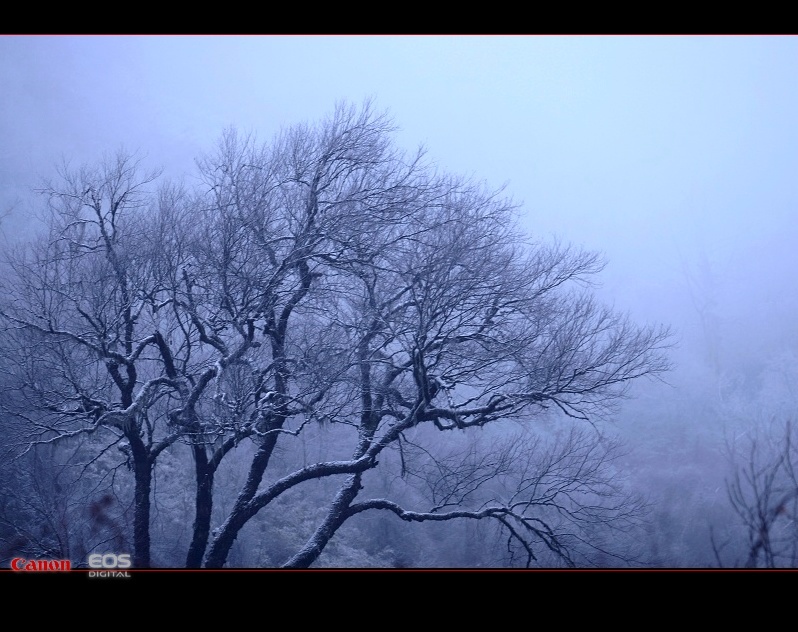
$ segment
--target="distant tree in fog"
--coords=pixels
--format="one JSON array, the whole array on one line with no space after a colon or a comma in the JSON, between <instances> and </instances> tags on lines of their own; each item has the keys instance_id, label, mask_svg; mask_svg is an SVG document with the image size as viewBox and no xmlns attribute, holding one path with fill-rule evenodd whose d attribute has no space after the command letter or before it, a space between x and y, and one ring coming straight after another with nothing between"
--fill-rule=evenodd
<instances>
[{"instance_id":1,"label":"distant tree in fog","mask_svg":"<svg viewBox=\"0 0 798 632\"><path fill-rule=\"evenodd\" d=\"M730 505L739 522L733 533L721 538L712 533L716 559L720 566L743 566L747 568L781 568L798 566L798 447L795 443L795 428L792 420L782 424L773 423L765 430L755 430L733 450L734 467L732 477L727 483L727 491Z\"/></svg>"}]
</instances>

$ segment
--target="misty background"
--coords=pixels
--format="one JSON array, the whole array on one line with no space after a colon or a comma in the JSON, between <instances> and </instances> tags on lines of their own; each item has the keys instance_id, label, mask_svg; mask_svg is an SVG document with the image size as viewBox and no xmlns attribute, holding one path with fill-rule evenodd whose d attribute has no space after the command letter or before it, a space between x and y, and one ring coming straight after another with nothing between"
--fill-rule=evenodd
<instances>
[{"instance_id":1,"label":"misty background","mask_svg":"<svg viewBox=\"0 0 798 632\"><path fill-rule=\"evenodd\" d=\"M795 279L798 236L798 39L791 37L306 36L2 36L0 42L0 229L5 246L31 238L40 227L35 216L42 202L31 192L63 157L78 165L123 147L141 152L169 178L194 178L194 158L209 150L226 127L233 126L267 140L287 125L320 119L342 99L355 103L373 97L377 109L388 109L399 127L398 142L409 151L422 143L440 168L477 178L517 200L521 225L540 241L555 238L600 252L608 264L600 276L599 297L638 322L669 324L675 332L674 369L661 381L634 384L631 398L610 421L626 442L625 472L655 506L650 532L653 560L664 565L706 566L718 563L709 534L734 520L726 490L736 449L747 437L793 418L798 404L798 296Z\"/></svg>"}]
</instances>

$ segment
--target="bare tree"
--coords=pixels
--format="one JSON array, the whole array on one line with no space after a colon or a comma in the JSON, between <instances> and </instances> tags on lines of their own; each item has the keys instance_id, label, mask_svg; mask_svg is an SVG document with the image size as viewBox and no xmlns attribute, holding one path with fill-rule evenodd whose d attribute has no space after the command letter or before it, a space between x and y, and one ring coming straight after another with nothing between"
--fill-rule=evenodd
<instances>
[{"instance_id":1,"label":"bare tree","mask_svg":"<svg viewBox=\"0 0 798 632\"><path fill-rule=\"evenodd\" d=\"M705 250L702 246L698 253L698 260L694 265L690 265L684 257L680 258L689 297L701 325L701 330L705 361L715 377L720 378L723 366L721 361L722 319L719 315L718 304L718 274Z\"/></svg>"},{"instance_id":2,"label":"bare tree","mask_svg":"<svg viewBox=\"0 0 798 632\"><path fill-rule=\"evenodd\" d=\"M28 421L28 446L103 429L108 443L128 452L135 480L135 565L149 565L149 485L160 452L184 443L190 447L196 484L194 528L186 565L223 567L242 528L285 493L323 480L338 486L322 516L284 566L305 567L313 564L339 529L356 516L379 510L408 521L493 520L528 565L540 559L540 546L565 565L590 564L584 546L612 559L630 559L609 546L602 533L629 528L641 506L611 479L615 447L602 439L595 422L623 397L631 381L668 370L666 328L640 328L593 300L588 284L603 266L597 255L562 245L531 242L515 226L515 204L480 184L437 171L421 151L407 155L392 144L393 123L366 103L361 109L342 104L320 125L290 127L269 144L227 130L214 152L199 160L201 184L191 192L166 187L146 201L138 195L151 176L136 176L129 157L121 156L99 172L63 173L66 187L48 187L55 222L46 241L13 259L14 274L3 288L8 299L0 311L8 338L19 351L12 392L26 403L12 411ZM589 425L550 443L536 441L530 430L510 444L499 440L459 465L450 448L457 436L477 437L514 423L543 429L557 419ZM246 479L227 514L213 530L215 473L242 443L253 447ZM395 468L403 482L427 492L422 508L408 508L380 491L375 474ZM317 440L319 460L296 459L304 440Z\"/></svg>"},{"instance_id":3,"label":"bare tree","mask_svg":"<svg viewBox=\"0 0 798 632\"><path fill-rule=\"evenodd\" d=\"M64 164L58 183L46 185L41 191L48 200L49 231L42 239L12 255L9 262L12 271L3 282L4 303L0 311L5 327L4 344L9 367L4 410L28 422L17 439L29 448L104 429L97 452L104 453L114 444L125 452L135 480L134 543L136 567L148 567L150 562L150 502L152 471L157 456L181 435L162 426L159 401L170 382L167 369L170 360L159 352L162 324L157 302L164 285L157 264L158 241L148 217L150 201L146 187L158 177L158 172L143 172L138 159L122 151L115 156L106 158L98 167L73 170Z\"/></svg>"},{"instance_id":4,"label":"bare tree","mask_svg":"<svg viewBox=\"0 0 798 632\"><path fill-rule=\"evenodd\" d=\"M726 547L733 545L744 552L745 562L739 559L731 565L753 568L795 567L798 563L798 475L796 460L797 449L793 442L794 425L790 420L782 425L772 424L767 432L759 432L749 437L745 445L733 451L733 476L727 483L727 491L731 507L741 523L743 536L728 536L722 545L717 543L713 531L711 536L717 562L720 566L729 565L728 560L724 561L721 554Z\"/></svg>"},{"instance_id":5,"label":"bare tree","mask_svg":"<svg viewBox=\"0 0 798 632\"><path fill-rule=\"evenodd\" d=\"M206 565L221 566L242 526L287 489L320 477L344 477L319 527L286 566L311 565L341 525L353 515L371 509L387 509L408 516L388 501L358 504L367 471L378 467L382 453L415 427L429 425L443 433L476 429L498 422L531 418L550 408L584 421L621 398L631 380L667 369L661 352L668 338L665 329L638 329L577 289L602 267L597 256L561 246L530 243L513 228L513 204L477 184L435 172L419 154L406 158L388 143L389 121L367 108L340 107L322 126L292 129L267 148L226 135L217 154L202 164L212 198L207 204L217 218L230 218L206 244L213 249L225 242L225 226L250 227L246 247L216 257L232 273L220 287L246 288L247 295L221 297L238 315L255 321L267 342L250 360L259 394L248 404L259 446L246 483L208 550ZM261 488L275 445L301 433L305 423L316 420L337 428L351 446L336 459L307 465ZM534 502L521 510L498 504L477 514L436 511L436 519L497 518L511 531L510 516L524 521ZM520 538L526 542L541 535L529 528Z\"/></svg>"}]
</instances>

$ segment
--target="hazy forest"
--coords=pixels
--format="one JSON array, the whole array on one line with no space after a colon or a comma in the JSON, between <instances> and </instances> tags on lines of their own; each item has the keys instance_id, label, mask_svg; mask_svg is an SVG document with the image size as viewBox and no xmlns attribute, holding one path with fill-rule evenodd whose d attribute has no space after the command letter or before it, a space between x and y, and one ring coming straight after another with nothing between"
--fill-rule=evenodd
<instances>
[{"instance_id":1,"label":"hazy forest","mask_svg":"<svg viewBox=\"0 0 798 632\"><path fill-rule=\"evenodd\" d=\"M493 190L476 178L451 174L419 152L399 149L392 118L369 102L358 106L342 102L322 120L288 126L268 141L229 127L197 161L193 180L170 181L137 152L110 151L89 164L60 164L58 175L34 191L43 219L40 234L3 251L0 297L0 422L4 439L0 464L0 566L14 558L69 559L78 567L94 552L130 553L134 567L388 567L790 567L798 562L798 482L791 436L798 362L790 351L758 357L743 343L731 348L719 316L711 263L684 265L697 325L691 333L677 332L667 323L637 323L598 291L606 262L601 252L530 234L518 224L519 208L507 190Z\"/></svg>"}]
</instances>

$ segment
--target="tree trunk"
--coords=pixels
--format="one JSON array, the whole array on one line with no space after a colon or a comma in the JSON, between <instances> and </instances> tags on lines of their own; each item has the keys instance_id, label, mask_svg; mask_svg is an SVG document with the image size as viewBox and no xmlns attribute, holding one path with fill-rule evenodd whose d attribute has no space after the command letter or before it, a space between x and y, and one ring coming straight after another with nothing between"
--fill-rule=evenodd
<instances>
[{"instance_id":1,"label":"tree trunk","mask_svg":"<svg viewBox=\"0 0 798 632\"><path fill-rule=\"evenodd\" d=\"M195 444L193 448L195 464L196 491L195 500L195 518L193 526L193 537L188 552L186 562L186 568L200 568L207 547L209 535L213 502L213 491L214 469L209 463L204 445Z\"/></svg>"},{"instance_id":2,"label":"tree trunk","mask_svg":"<svg viewBox=\"0 0 798 632\"><path fill-rule=\"evenodd\" d=\"M150 568L150 498L152 469L147 450L137 432L133 431L126 433L131 446L135 481L134 502L134 545L133 568Z\"/></svg>"},{"instance_id":3,"label":"tree trunk","mask_svg":"<svg viewBox=\"0 0 798 632\"><path fill-rule=\"evenodd\" d=\"M230 550L240 530L256 512L252 510L250 502L253 498L261 481L277 440L277 435L273 434L266 437L253 460L245 486L238 498L234 507L209 549L205 565L208 568L222 568L226 562Z\"/></svg>"},{"instance_id":4,"label":"tree trunk","mask_svg":"<svg viewBox=\"0 0 798 632\"><path fill-rule=\"evenodd\" d=\"M348 517L347 510L362 488L361 483L362 474L360 473L351 476L344 486L339 491L324 521L302 549L287 562L283 566L283 568L308 568L319 556L331 538Z\"/></svg>"}]
</instances>

